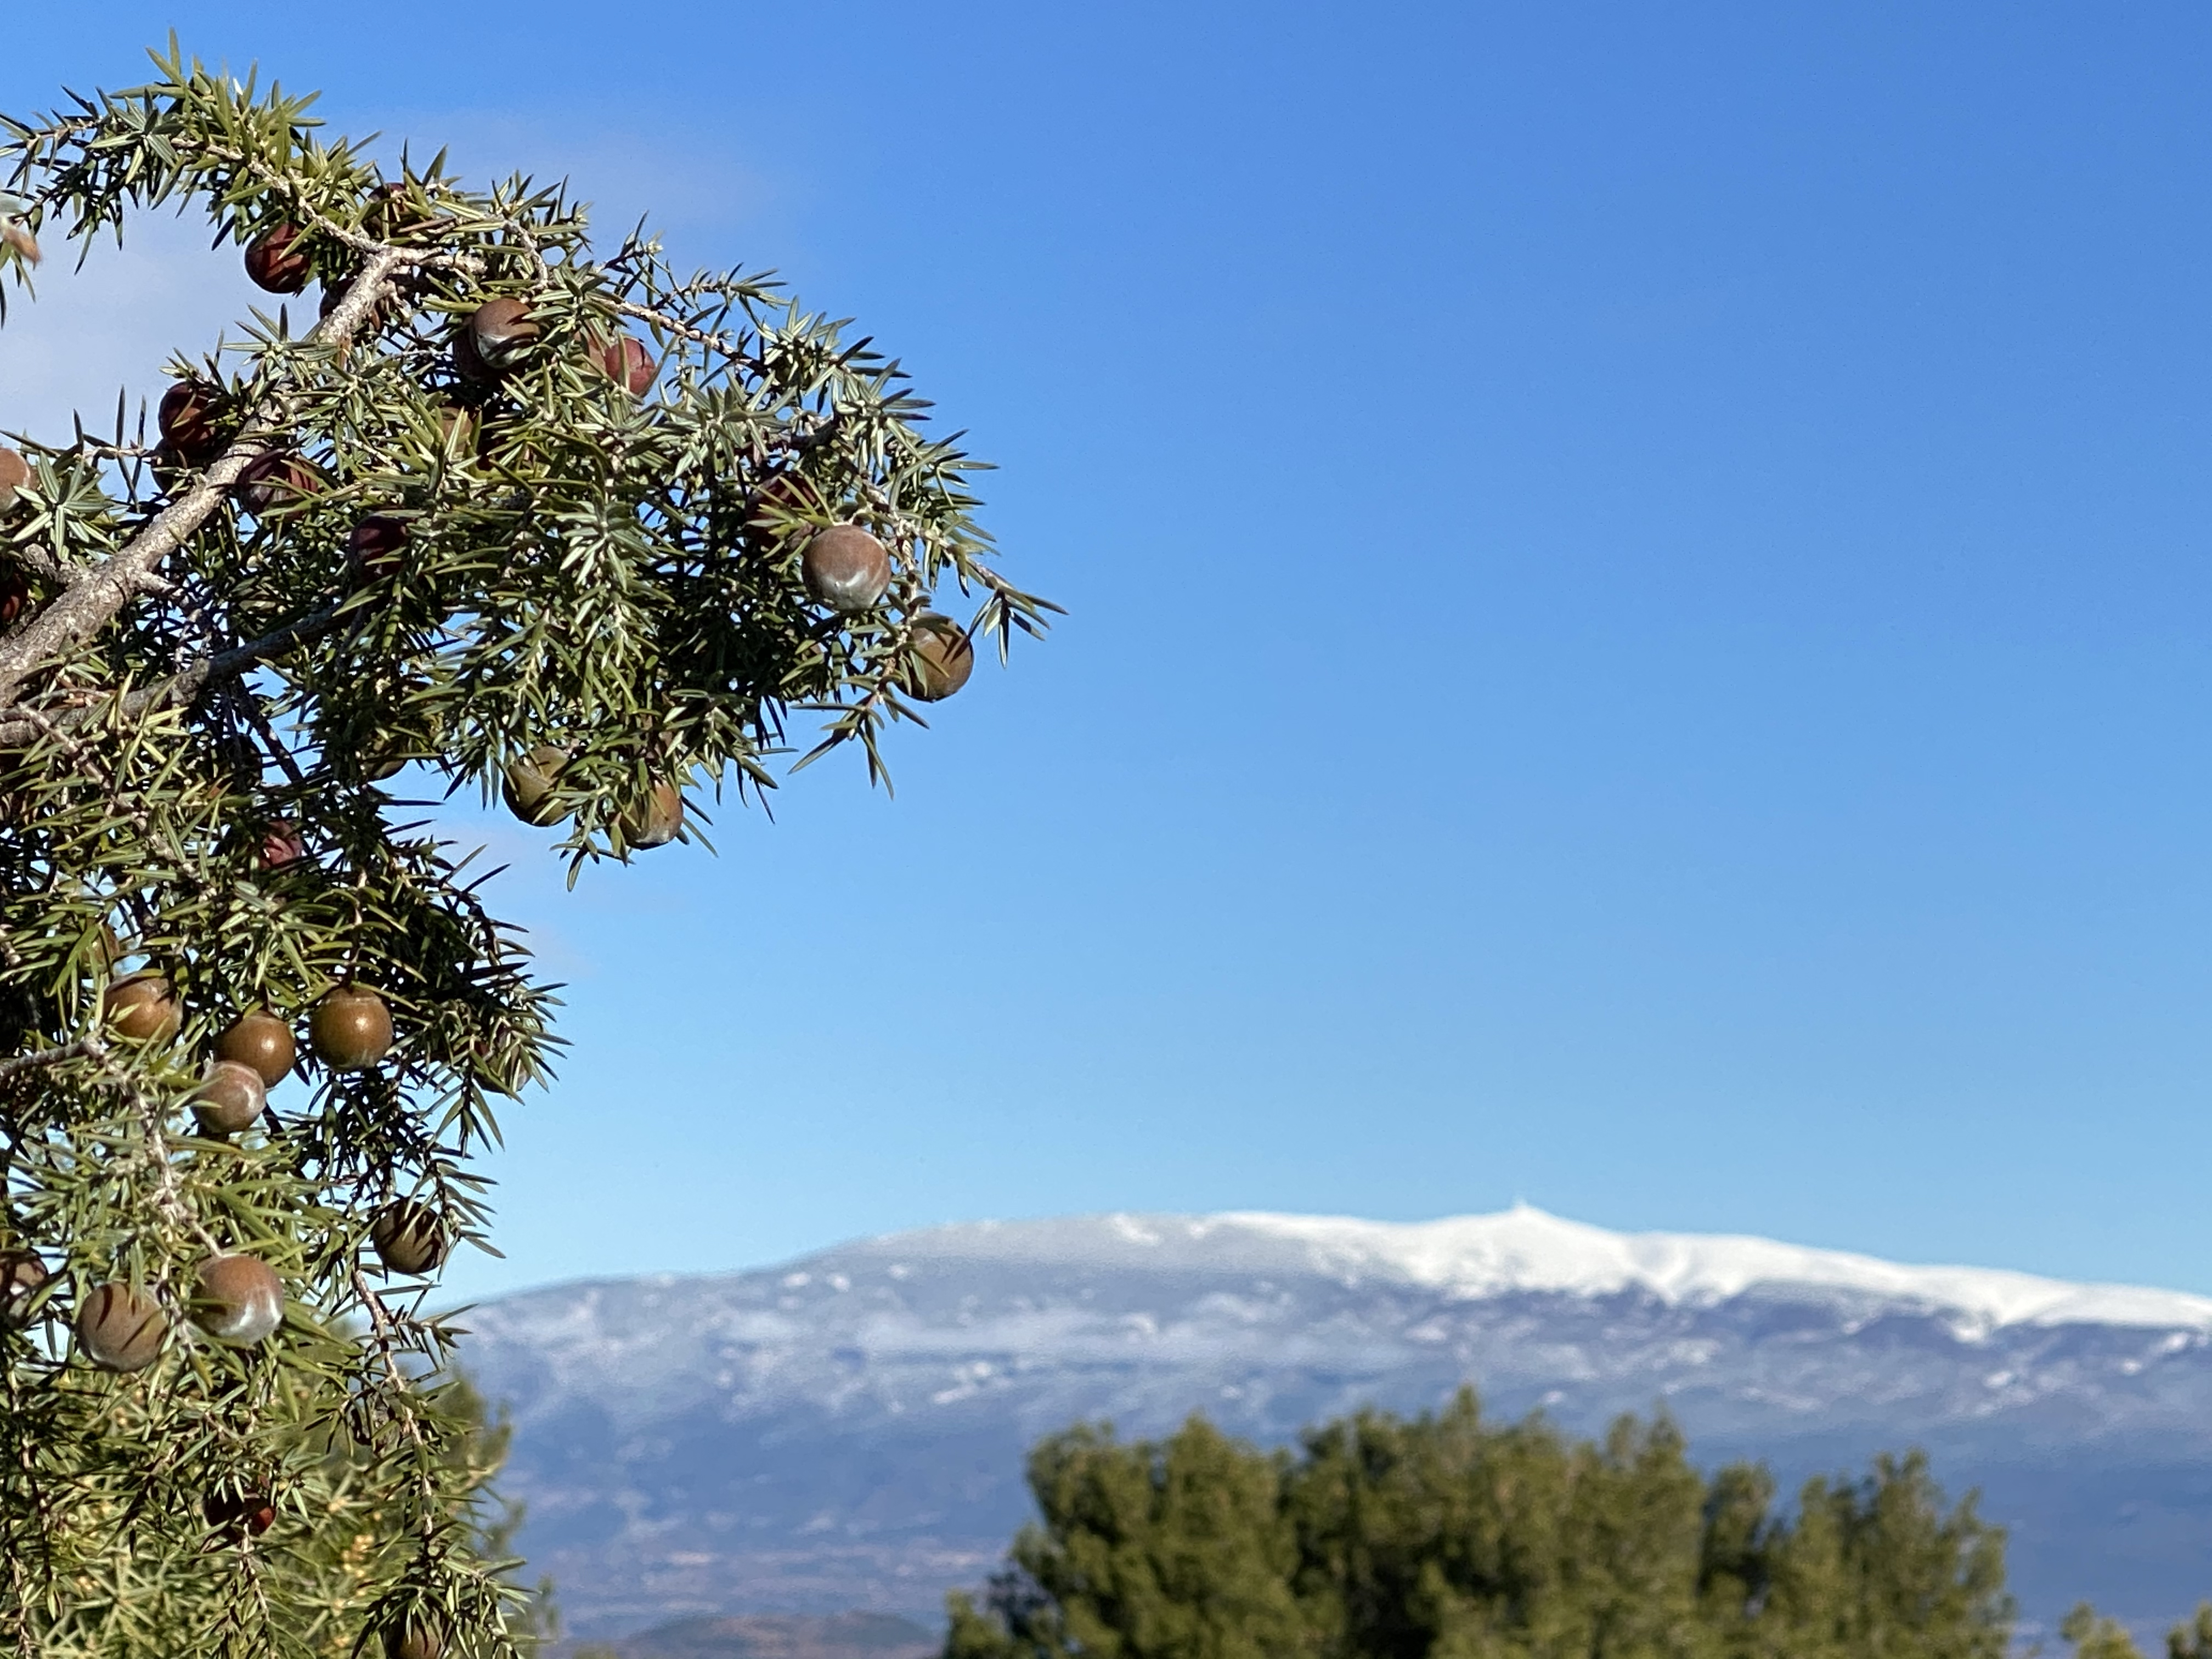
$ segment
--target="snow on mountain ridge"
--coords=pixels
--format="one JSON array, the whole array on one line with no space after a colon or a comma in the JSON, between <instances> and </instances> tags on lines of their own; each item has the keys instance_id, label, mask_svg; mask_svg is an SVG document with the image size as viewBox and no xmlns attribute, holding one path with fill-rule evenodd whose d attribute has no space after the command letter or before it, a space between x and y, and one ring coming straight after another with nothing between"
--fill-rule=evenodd
<instances>
[{"instance_id":1,"label":"snow on mountain ridge","mask_svg":"<svg viewBox=\"0 0 2212 1659\"><path fill-rule=\"evenodd\" d=\"M1599 1297L1638 1288L1671 1304L1712 1305L1755 1289L1835 1291L1958 1316L1970 1329L2079 1324L2212 1330L2212 1299L2165 1289L2063 1281L2002 1269L1899 1264L1860 1255L1744 1236L1613 1232L1519 1204L1504 1212L1407 1224L1243 1211L1196 1217L1121 1213L1049 1221L961 1224L872 1240L868 1248L895 1255L1001 1257L1096 1264L1104 1256L1136 1264L1300 1267L1333 1278L1394 1280L1472 1298L1528 1291Z\"/></svg>"},{"instance_id":2,"label":"snow on mountain ridge","mask_svg":"<svg viewBox=\"0 0 2212 1659\"><path fill-rule=\"evenodd\" d=\"M1107 1215L953 1225L851 1242L750 1273L588 1281L518 1293L471 1310L462 1361L516 1426L505 1490L530 1505L525 1548L562 1583L564 1608L593 1635L667 1616L672 1595L699 1613L797 1606L929 1608L939 1586L981 1581L1029 1510L1023 1459L1039 1437L1078 1422L1111 1421L1129 1438L1161 1436L1198 1409L1225 1431L1267 1446L1367 1406L1405 1414L1431 1409L1470 1382L1498 1423L1536 1411L1577 1436L1663 1404L1709 1464L1747 1456L1767 1461L1784 1492L1810 1474L1856 1468L1881 1448L1926 1449L1952 1492L1975 1486L2012 1531L2016 1586L2039 1618L2087 1595L2144 1623L2165 1623L2200 1595L2212 1528L2212 1300L1965 1268L1913 1267L1757 1239L1613 1234L1526 1209L1407 1225L1287 1215Z\"/></svg>"}]
</instances>

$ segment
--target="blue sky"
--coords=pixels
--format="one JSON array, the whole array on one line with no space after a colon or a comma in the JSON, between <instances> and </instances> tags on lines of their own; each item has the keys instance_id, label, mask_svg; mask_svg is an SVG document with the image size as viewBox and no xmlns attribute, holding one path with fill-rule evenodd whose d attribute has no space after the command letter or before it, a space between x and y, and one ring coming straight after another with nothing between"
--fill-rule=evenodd
<instances>
[{"instance_id":1,"label":"blue sky","mask_svg":"<svg viewBox=\"0 0 2212 1659\"><path fill-rule=\"evenodd\" d=\"M538 835L495 818L454 823L516 862L504 890L568 992L561 1085L513 1109L499 1158L506 1261L456 1269L468 1293L588 1273L753 1265L851 1235L973 1216L1254 1206L1411 1219L1528 1201L1606 1226L1750 1231L1890 1255L2212 1290L2212 1218L2200 1198L2212 1137L2212 12L2188 4L905 5L665 4L635 23L574 4L472 9L401 0L376 8L106 4L11 19L0 109L138 77L137 44L161 39L324 91L332 125L452 146L466 170L568 173L613 229L649 210L681 262L779 266L813 305L860 318L1001 468L987 492L1008 571L1070 607L1057 636L975 683L895 750L895 801L837 768L796 779L776 811L565 892ZM244 302L234 264L156 225L137 250L45 289L0 336L0 426L100 409Z\"/></svg>"}]
</instances>

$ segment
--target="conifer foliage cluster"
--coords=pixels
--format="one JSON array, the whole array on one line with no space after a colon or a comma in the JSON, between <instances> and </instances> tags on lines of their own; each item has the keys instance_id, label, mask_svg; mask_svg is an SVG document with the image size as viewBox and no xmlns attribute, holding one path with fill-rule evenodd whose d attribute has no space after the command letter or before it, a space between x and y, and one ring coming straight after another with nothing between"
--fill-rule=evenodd
<instances>
[{"instance_id":1,"label":"conifer foliage cluster","mask_svg":"<svg viewBox=\"0 0 2212 1659\"><path fill-rule=\"evenodd\" d=\"M1792 1514L1778 1512L1771 1476L1753 1464L1700 1474L1672 1425L1620 1421L1601 1443L1573 1441L1539 1419L1493 1425L1464 1391L1443 1412L1408 1420L1370 1411L1309 1432L1296 1452L1269 1453L1228 1438L1198 1418L1165 1441L1120 1443L1105 1430L1082 1427L1044 1440L1032 1453L1028 1474L1042 1520L1024 1531L982 1605L955 1595L945 1659L2004 1659L2014 1614L2005 1588L2002 1536L1967 1501L1948 1507L1919 1456L1879 1459L1865 1480L1808 1482Z\"/></svg>"},{"instance_id":2,"label":"conifer foliage cluster","mask_svg":"<svg viewBox=\"0 0 2212 1659\"><path fill-rule=\"evenodd\" d=\"M962 453L935 437L899 368L752 275L678 276L641 233L596 252L580 206L520 177L489 188L323 135L303 99L206 70L170 45L146 86L81 98L0 131L0 258L19 311L86 246L150 210L202 216L270 297L234 348L173 361L158 412L117 410L112 431L9 435L0 463L0 1651L27 1655L477 1656L510 1651L516 1594L489 1551L469 1418L437 1379L453 1335L424 1306L447 1253L486 1224L471 1155L497 1133L495 1103L547 1074L550 997L475 878L412 808L470 788L558 833L572 870L697 836L706 801L769 788L793 710L880 769L883 731L961 687L981 642L1038 630L1044 608L990 569Z\"/></svg>"}]
</instances>

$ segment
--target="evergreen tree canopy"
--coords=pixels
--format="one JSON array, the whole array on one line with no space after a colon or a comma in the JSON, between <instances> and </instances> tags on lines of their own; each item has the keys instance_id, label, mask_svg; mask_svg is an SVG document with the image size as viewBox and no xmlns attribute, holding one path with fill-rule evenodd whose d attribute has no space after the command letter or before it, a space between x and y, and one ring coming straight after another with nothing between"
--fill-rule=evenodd
<instances>
[{"instance_id":1,"label":"evergreen tree canopy","mask_svg":"<svg viewBox=\"0 0 2212 1659\"><path fill-rule=\"evenodd\" d=\"M2078 1604L2061 1624L2061 1635L2073 1648L2076 1659L2144 1659L2128 1628L2115 1620L2099 1616L2088 1603ZM2212 1659L2212 1602L2200 1603L2191 1621L2174 1626L2167 1634L2166 1643L2167 1659Z\"/></svg>"},{"instance_id":2,"label":"evergreen tree canopy","mask_svg":"<svg viewBox=\"0 0 2212 1659\"><path fill-rule=\"evenodd\" d=\"M1919 1456L1879 1459L1864 1480L1808 1482L1792 1517L1776 1514L1770 1477L1749 1464L1700 1475L1672 1424L1621 1420L1599 1443L1570 1439L1540 1419L1492 1425L1464 1391L1443 1412L1408 1420L1370 1411L1309 1432L1296 1452L1267 1453L1229 1439L1198 1418L1164 1442L1119 1443L1106 1429L1082 1427L1047 1439L1032 1452L1028 1473L1042 1522L1022 1531L982 1607L954 1595L946 1659L1239 1659L1250 1655L1375 1659L2003 1659L2012 1627L2000 1530L1980 1521L1971 1499L1948 1508Z\"/></svg>"},{"instance_id":3,"label":"evergreen tree canopy","mask_svg":"<svg viewBox=\"0 0 2212 1659\"><path fill-rule=\"evenodd\" d=\"M170 46L147 86L84 98L0 131L0 259L24 303L42 256L125 230L140 209L202 214L272 299L233 349L174 361L157 416L0 447L0 1650L29 1655L469 1656L508 1651L515 1591L485 1546L469 1417L436 1382L453 1332L423 1307L442 1260L487 1220L471 1155L497 1133L494 1103L546 1076L550 998L470 873L410 813L405 793L475 789L559 834L571 870L696 836L703 790L742 801L773 784L791 711L816 711L825 747L854 744L877 775L884 728L960 689L981 641L1039 629L1044 607L992 572L959 450L922 432L925 408L896 366L757 275L678 275L641 234L595 252L580 206L525 179L468 189L437 159L387 172L360 145L324 138L305 99L207 71ZM868 936L864 888L829 920L879 961L900 947Z\"/></svg>"}]
</instances>

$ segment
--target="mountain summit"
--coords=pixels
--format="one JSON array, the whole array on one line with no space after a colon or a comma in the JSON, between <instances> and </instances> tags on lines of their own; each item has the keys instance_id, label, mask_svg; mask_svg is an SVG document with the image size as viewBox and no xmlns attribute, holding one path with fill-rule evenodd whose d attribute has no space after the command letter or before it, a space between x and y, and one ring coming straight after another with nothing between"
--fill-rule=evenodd
<instances>
[{"instance_id":1,"label":"mountain summit","mask_svg":"<svg viewBox=\"0 0 2212 1659\"><path fill-rule=\"evenodd\" d=\"M875 1609L933 1614L945 1589L982 1577L1026 1511L1021 1455L1034 1438L1079 1419L1110 1419L1127 1434L1159 1433L1194 1410L1263 1443L1365 1404L1419 1411L1470 1382L1498 1415L1540 1410L1573 1431L1593 1431L1620 1411L1671 1411L1702 1458L1763 1457L1784 1480L1863 1466L1875 1450L1923 1445L1953 1491L1981 1486L1985 1512L2014 1528L2014 1583L2027 1611L2046 1617L2080 1595L2144 1620L2183 1613L2212 1586L2212 1300L2170 1291L2075 1284L1989 1269L1915 1267L1754 1238L1610 1232L1522 1207L1417 1224L1253 1213L1194 1217L1133 1214L945 1226L851 1243L758 1273L584 1283L523 1293L474 1310L464 1361L515 1416L508 1490L531 1506L523 1547L556 1577L572 1626L585 1635L633 1629L676 1615Z\"/></svg>"},{"instance_id":2,"label":"mountain summit","mask_svg":"<svg viewBox=\"0 0 2212 1659\"><path fill-rule=\"evenodd\" d=\"M1016 1223L980 1222L889 1236L864 1247L935 1259L1182 1271L1278 1271L1323 1275L1347 1285L1382 1279L1468 1299L1535 1291L1595 1297L1640 1291L1670 1304L1711 1305L1757 1290L1817 1297L1830 1294L1956 1316L1971 1328L2081 1323L2212 1330L2212 1299L2173 1291L2063 1281L1995 1269L1898 1265L1871 1257L1741 1236L1616 1232L1559 1218L1523 1203L1501 1212L1407 1224L1249 1212L1201 1217L1126 1214Z\"/></svg>"}]
</instances>

